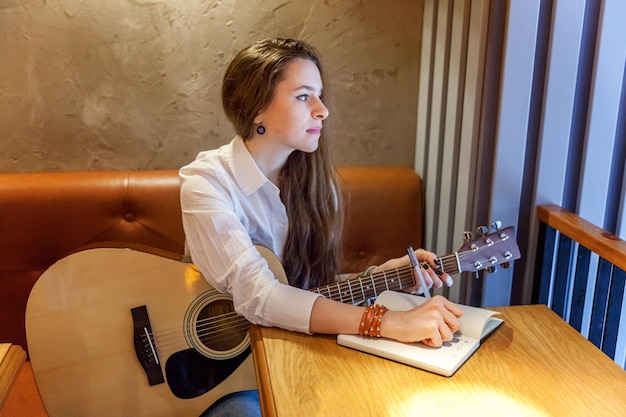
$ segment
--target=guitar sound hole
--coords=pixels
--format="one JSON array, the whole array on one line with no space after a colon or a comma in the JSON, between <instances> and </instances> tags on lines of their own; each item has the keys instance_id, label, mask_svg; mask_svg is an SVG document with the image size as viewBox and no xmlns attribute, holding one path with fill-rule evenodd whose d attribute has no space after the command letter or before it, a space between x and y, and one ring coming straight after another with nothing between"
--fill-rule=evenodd
<instances>
[{"instance_id":1,"label":"guitar sound hole","mask_svg":"<svg viewBox=\"0 0 626 417\"><path fill-rule=\"evenodd\" d=\"M231 300L215 300L202 308L198 315L196 323L196 331L199 339L203 345L215 351L226 351L234 348L240 345L246 336L251 324L244 318L234 311L234 307Z\"/></svg>"}]
</instances>

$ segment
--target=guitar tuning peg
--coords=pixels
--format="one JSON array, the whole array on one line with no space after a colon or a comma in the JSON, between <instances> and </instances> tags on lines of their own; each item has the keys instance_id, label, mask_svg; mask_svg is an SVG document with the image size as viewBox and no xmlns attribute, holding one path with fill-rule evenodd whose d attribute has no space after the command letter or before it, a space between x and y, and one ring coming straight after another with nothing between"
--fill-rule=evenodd
<instances>
[{"instance_id":1,"label":"guitar tuning peg","mask_svg":"<svg viewBox=\"0 0 626 417\"><path fill-rule=\"evenodd\" d=\"M491 225L492 230L495 231L499 230L502 226L502 222L498 220L492 222Z\"/></svg>"},{"instance_id":2,"label":"guitar tuning peg","mask_svg":"<svg viewBox=\"0 0 626 417\"><path fill-rule=\"evenodd\" d=\"M473 239L473 235L471 231L464 231L463 236L464 240L468 242L472 240Z\"/></svg>"},{"instance_id":3,"label":"guitar tuning peg","mask_svg":"<svg viewBox=\"0 0 626 417\"><path fill-rule=\"evenodd\" d=\"M497 267L495 266L490 266L486 268L487 273L493 273L497 271Z\"/></svg>"},{"instance_id":4,"label":"guitar tuning peg","mask_svg":"<svg viewBox=\"0 0 626 417\"><path fill-rule=\"evenodd\" d=\"M500 265L505 269L508 269L511 265L511 263L509 262L505 262Z\"/></svg>"},{"instance_id":5,"label":"guitar tuning peg","mask_svg":"<svg viewBox=\"0 0 626 417\"><path fill-rule=\"evenodd\" d=\"M481 237L487 234L488 230L486 226L478 226L476 230L477 235L481 236Z\"/></svg>"}]
</instances>

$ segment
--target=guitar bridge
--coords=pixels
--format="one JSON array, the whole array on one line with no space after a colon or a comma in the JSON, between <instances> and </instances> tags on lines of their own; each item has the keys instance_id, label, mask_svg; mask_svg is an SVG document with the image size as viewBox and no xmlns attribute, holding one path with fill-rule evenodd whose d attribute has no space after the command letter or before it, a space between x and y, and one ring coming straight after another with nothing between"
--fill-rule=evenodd
<instances>
[{"instance_id":1,"label":"guitar bridge","mask_svg":"<svg viewBox=\"0 0 626 417\"><path fill-rule=\"evenodd\" d=\"M165 382L163 373L158 356L156 345L152 331L149 318L146 305L131 309L134 330L133 335L134 348L138 359L146 374L150 386L160 384Z\"/></svg>"}]
</instances>

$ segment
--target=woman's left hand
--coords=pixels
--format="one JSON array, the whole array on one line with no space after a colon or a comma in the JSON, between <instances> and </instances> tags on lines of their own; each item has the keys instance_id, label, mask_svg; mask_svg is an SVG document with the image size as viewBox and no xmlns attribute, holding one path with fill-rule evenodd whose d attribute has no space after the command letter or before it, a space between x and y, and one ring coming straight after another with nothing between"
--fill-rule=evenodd
<instances>
[{"instance_id":1,"label":"woman's left hand","mask_svg":"<svg viewBox=\"0 0 626 417\"><path fill-rule=\"evenodd\" d=\"M428 288L434 287L439 288L445 284L449 287L453 285L453 280L448 274L444 272L439 275L435 271L438 266L436 262L436 254L422 249L415 250L415 255L420 264L426 263L421 268L422 275ZM391 259L374 269L374 273L396 268L404 267L411 264L408 254L402 257ZM414 272L416 285L410 291L414 293L422 293L422 290L417 272Z\"/></svg>"}]
</instances>

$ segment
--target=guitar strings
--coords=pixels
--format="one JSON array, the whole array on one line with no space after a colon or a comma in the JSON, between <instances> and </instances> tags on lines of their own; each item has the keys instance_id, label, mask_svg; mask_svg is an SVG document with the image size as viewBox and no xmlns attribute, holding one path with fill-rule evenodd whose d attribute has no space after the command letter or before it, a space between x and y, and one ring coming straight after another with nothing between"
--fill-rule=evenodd
<instances>
[{"instance_id":1,"label":"guitar strings","mask_svg":"<svg viewBox=\"0 0 626 417\"><path fill-rule=\"evenodd\" d=\"M351 280L328 285L311 291L317 292L337 301L351 300L353 304L362 303L365 292L373 291L373 296L377 296L379 292L386 289L395 290L407 288L411 288L415 283L412 266L396 268L395 273L387 270L362 278L358 284ZM232 310L231 312L215 315L195 321L195 332L203 343L209 345L216 341L222 341L236 338L243 339L242 333L248 330L251 325L249 321ZM473 250L464 251L438 258L437 262L443 271L460 272L474 266L474 262L464 263L467 258L476 258L476 253L487 247L483 246ZM179 335L181 330L189 333L191 324L169 329L164 329L157 333L149 332L148 335L158 340L158 345L161 350L172 342L172 336L176 335L176 342L181 346L188 347L185 340L180 340ZM149 337L143 334L144 340Z\"/></svg>"},{"instance_id":2,"label":"guitar strings","mask_svg":"<svg viewBox=\"0 0 626 417\"><path fill-rule=\"evenodd\" d=\"M352 304L357 304L378 295L378 293L387 289L396 290L412 287L414 282L412 276L412 269L408 267L395 268L395 272L389 270L378 273L359 279L354 279L326 285L326 286L310 290L310 291L326 295L330 298L338 301L351 300ZM368 296L371 291L372 295Z\"/></svg>"},{"instance_id":3,"label":"guitar strings","mask_svg":"<svg viewBox=\"0 0 626 417\"><path fill-rule=\"evenodd\" d=\"M209 347L216 342L222 342L236 339L243 339L248 329L251 325L245 318L234 312L221 314L208 318L197 320L195 324L184 325L176 328L159 330L159 332L148 332L149 336L155 339L157 345L160 351L164 352L172 350L179 350L190 347L185 340L181 340L179 336L181 331L186 332L196 333L200 342ZM147 341L147 336L142 335L143 342Z\"/></svg>"}]
</instances>

